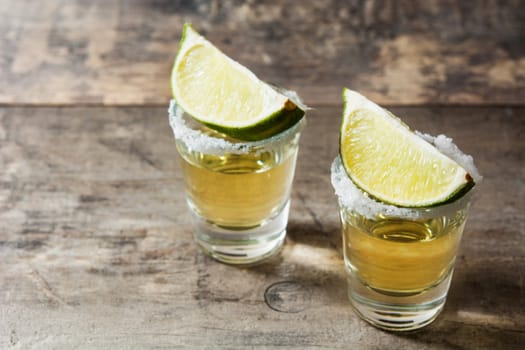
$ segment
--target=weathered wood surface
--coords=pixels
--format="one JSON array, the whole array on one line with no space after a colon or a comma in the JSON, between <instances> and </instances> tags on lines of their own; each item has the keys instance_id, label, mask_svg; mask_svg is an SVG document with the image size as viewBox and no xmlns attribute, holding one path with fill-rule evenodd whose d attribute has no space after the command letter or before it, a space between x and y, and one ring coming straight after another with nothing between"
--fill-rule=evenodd
<instances>
[{"instance_id":1,"label":"weathered wood surface","mask_svg":"<svg viewBox=\"0 0 525 350\"><path fill-rule=\"evenodd\" d=\"M225 52L250 68L265 80L297 91L310 104L341 103L341 90L344 85L361 91L381 103L399 104L523 104L525 97L525 1L468 1L436 0L419 2L386 0L354 1L334 0L312 1L227 1L209 0L187 1L153 0L106 1L58 0L39 1L25 0L2 0L0 4L0 104L32 104L55 105L85 104L126 105L156 104L164 106L170 95L168 79L184 21L190 21Z\"/></svg>"},{"instance_id":2,"label":"weathered wood surface","mask_svg":"<svg viewBox=\"0 0 525 350\"><path fill-rule=\"evenodd\" d=\"M336 155L340 107L319 107L311 112L302 140L294 188L288 238L281 254L265 264L247 269L222 265L203 255L193 244L172 135L167 123L166 108L0 108L0 349L153 349L168 348L209 349L213 348L358 349L521 349L525 343L525 166L525 108L399 108L393 109L415 128L432 133L445 133L455 138L464 151L473 154L485 178L467 224L446 309L436 322L420 332L400 335L379 331L357 318L347 300L336 200L329 181L329 164Z\"/></svg>"}]
</instances>

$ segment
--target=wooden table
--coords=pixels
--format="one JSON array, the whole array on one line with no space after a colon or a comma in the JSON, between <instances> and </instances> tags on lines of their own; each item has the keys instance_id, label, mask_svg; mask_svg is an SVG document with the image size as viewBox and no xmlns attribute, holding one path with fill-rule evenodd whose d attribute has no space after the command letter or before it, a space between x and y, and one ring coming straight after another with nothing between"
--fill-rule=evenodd
<instances>
[{"instance_id":1,"label":"wooden table","mask_svg":"<svg viewBox=\"0 0 525 350\"><path fill-rule=\"evenodd\" d=\"M471 3L448 1L411 2L371 1L357 6L334 0L297 5L283 0L259 2L178 1L34 1L3 0L0 5L0 349L274 349L525 349L525 22L523 1L509 1L499 7L486 1L471 9ZM336 199L329 180L329 165L337 153L338 126L342 109L341 86L352 87L388 106L416 130L450 135L465 152L473 155L484 178L467 223L447 304L441 316L429 327L409 334L393 334L373 328L355 315L347 300ZM193 242L173 137L167 122L169 73L183 22L189 20L227 53L251 68L263 79L296 90L312 108L302 139L293 192L287 240L281 254L264 264L247 269L220 264L202 254Z\"/></svg>"}]
</instances>

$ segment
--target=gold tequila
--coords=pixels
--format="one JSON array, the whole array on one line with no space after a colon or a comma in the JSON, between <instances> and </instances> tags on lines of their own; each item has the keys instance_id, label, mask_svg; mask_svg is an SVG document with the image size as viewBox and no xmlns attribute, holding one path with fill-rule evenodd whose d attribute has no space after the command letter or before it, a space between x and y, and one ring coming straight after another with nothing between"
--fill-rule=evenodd
<instances>
[{"instance_id":1,"label":"gold tequila","mask_svg":"<svg viewBox=\"0 0 525 350\"><path fill-rule=\"evenodd\" d=\"M415 220L410 219L382 217L371 219L354 212L342 210L343 237L346 261L348 267L352 272L363 284L380 293L396 295L413 295L432 288L442 282L449 274L453 268L456 254L461 238L466 216L466 209L460 209L450 217L446 216Z\"/></svg>"},{"instance_id":2,"label":"gold tequila","mask_svg":"<svg viewBox=\"0 0 525 350\"><path fill-rule=\"evenodd\" d=\"M182 168L186 185L187 197L190 206L194 212L216 225L224 227L243 228L255 227L278 214L288 202L294 172L296 157L296 147L292 144L276 150L264 151L255 150L245 154L237 154L227 153L220 155L207 154L179 147Z\"/></svg>"}]
</instances>

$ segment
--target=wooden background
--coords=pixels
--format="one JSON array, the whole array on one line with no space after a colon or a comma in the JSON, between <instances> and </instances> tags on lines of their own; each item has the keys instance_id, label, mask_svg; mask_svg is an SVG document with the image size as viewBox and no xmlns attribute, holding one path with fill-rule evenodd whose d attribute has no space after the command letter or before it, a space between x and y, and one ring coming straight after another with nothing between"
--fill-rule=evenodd
<instances>
[{"instance_id":1,"label":"wooden background","mask_svg":"<svg viewBox=\"0 0 525 350\"><path fill-rule=\"evenodd\" d=\"M339 0L297 1L137 0L74 0L2 0L0 4L0 103L68 105L74 103L104 105L165 105L170 95L168 76L177 47L182 24L189 21L225 52L250 68L264 80L296 90L310 104L340 104L341 86L348 86L365 93L381 103L396 104L493 104L518 105L523 103L525 87L525 2L513 0L503 1L351 1Z\"/></svg>"},{"instance_id":2,"label":"wooden background","mask_svg":"<svg viewBox=\"0 0 525 350\"><path fill-rule=\"evenodd\" d=\"M47 0L0 0L0 349L524 349L525 339L525 1L307 1ZM452 136L464 151L473 155L484 179L469 216L446 308L436 322L421 331L399 335L378 330L357 318L347 300L336 199L329 181L329 165L337 153L338 127L342 110L341 87L351 87L388 106L416 130ZM241 268L220 264L202 254L193 243L173 137L167 121L170 70L184 21L189 21L224 51L257 73L262 79L297 91L312 108L302 139L292 197L288 237L281 254L259 267Z\"/></svg>"}]
</instances>

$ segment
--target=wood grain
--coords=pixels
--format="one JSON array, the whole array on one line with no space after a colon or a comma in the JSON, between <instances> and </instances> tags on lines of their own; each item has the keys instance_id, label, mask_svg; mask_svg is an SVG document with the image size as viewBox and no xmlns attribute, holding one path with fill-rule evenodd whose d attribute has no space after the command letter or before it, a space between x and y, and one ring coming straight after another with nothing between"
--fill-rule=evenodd
<instances>
[{"instance_id":1,"label":"wood grain","mask_svg":"<svg viewBox=\"0 0 525 350\"><path fill-rule=\"evenodd\" d=\"M525 0L500 1L482 0L475 3L449 0L437 0L420 2L388 0L360 1L327 0L296 3L289 1L227 1L209 0L185 1L150 0L109 1L55 0L44 1L5 0L0 3L0 104L70 105L75 104L136 105L150 104L164 106L170 97L169 75L184 21L189 21L225 52L254 71L264 80L297 91L310 104L341 104L341 90L344 85L361 91L379 102L400 105L425 104L474 104L521 105L525 99Z\"/></svg>"},{"instance_id":2,"label":"wood grain","mask_svg":"<svg viewBox=\"0 0 525 350\"><path fill-rule=\"evenodd\" d=\"M0 349L60 348L97 349L223 348L358 349L519 349L525 342L525 209L524 194L525 108L404 107L392 109L417 130L451 135L465 152L473 154L485 178L466 227L447 306L437 321L420 332L398 335L380 331L360 320L351 309L347 300L336 200L329 181L329 165L336 155L340 107L318 107L308 114L308 124L302 137L286 244L281 254L264 264L250 268L238 268L220 264L203 255L192 241L189 213L186 208L172 134L168 126L166 108L72 108L68 107L30 108L0 107Z\"/></svg>"}]
</instances>

